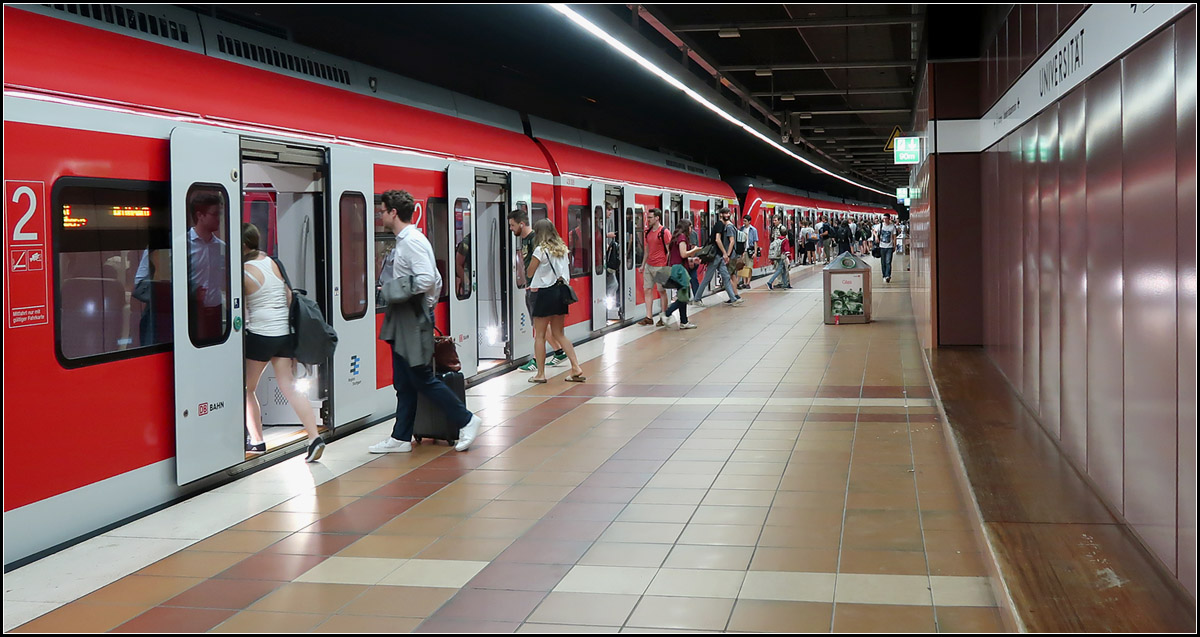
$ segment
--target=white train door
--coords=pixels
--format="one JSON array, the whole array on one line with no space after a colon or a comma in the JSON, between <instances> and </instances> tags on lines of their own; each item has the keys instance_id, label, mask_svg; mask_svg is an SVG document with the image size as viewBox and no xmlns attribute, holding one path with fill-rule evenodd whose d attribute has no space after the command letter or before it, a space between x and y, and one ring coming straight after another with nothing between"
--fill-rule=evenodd
<instances>
[{"instance_id":1,"label":"white train door","mask_svg":"<svg viewBox=\"0 0 1200 637\"><path fill-rule=\"evenodd\" d=\"M172 240L174 367L177 484L183 485L245 461L244 432L245 413L240 215L239 136L214 130L175 128L170 135Z\"/></svg>"},{"instance_id":2,"label":"white train door","mask_svg":"<svg viewBox=\"0 0 1200 637\"><path fill-rule=\"evenodd\" d=\"M376 390L375 365L375 298L373 272L369 257L374 228L373 179L373 162L365 150L334 145L330 150L330 208L332 217L327 226L331 230L330 261L333 295L329 315L339 340L333 356L330 378L332 417L329 424L335 428L370 415Z\"/></svg>"},{"instance_id":3,"label":"white train door","mask_svg":"<svg viewBox=\"0 0 1200 637\"><path fill-rule=\"evenodd\" d=\"M637 251L641 249L637 244L640 235L637 231L637 223L638 219L635 213L635 196L634 189L628 186L624 186L622 200L624 207L624 219L623 224L625 232L621 242L624 247L622 257L622 264L624 268L623 287L623 303L622 319L627 319L640 315L636 294L638 284L635 259Z\"/></svg>"},{"instance_id":4,"label":"white train door","mask_svg":"<svg viewBox=\"0 0 1200 637\"><path fill-rule=\"evenodd\" d=\"M475 168L453 162L447 169L448 210L451 216L447 238L451 264L447 274L450 280L442 283L449 288L449 335L455 339L464 377L472 377L478 370L477 323L477 303L475 289L476 240L473 236L474 222L474 202Z\"/></svg>"},{"instance_id":5,"label":"white train door","mask_svg":"<svg viewBox=\"0 0 1200 637\"><path fill-rule=\"evenodd\" d=\"M608 322L607 293L607 280L608 276L605 263L609 241L606 237L605 225L605 189L603 185L593 182L590 186L590 203L592 207L593 239L592 264L587 265L592 271L591 278L591 329L595 331L604 328Z\"/></svg>"},{"instance_id":6,"label":"white train door","mask_svg":"<svg viewBox=\"0 0 1200 637\"><path fill-rule=\"evenodd\" d=\"M525 301L527 276L525 272L523 255L520 249L519 239L513 235L507 226L507 211L505 211L503 231L508 233L512 265L510 269L511 277L509 288L512 292L510 296L511 354L510 360L525 356L533 352L533 318L529 314ZM529 215L532 198L532 180L530 174L514 171L511 175L511 196L514 203L510 208L523 208Z\"/></svg>"}]
</instances>

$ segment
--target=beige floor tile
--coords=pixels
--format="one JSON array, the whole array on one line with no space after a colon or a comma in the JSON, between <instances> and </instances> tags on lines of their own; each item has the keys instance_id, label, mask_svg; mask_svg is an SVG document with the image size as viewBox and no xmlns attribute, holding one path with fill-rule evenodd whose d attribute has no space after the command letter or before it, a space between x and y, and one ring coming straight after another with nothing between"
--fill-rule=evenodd
<instances>
[{"instance_id":1,"label":"beige floor tile","mask_svg":"<svg viewBox=\"0 0 1200 637\"><path fill-rule=\"evenodd\" d=\"M675 543L686 524L680 523L617 522L613 522L596 541L601 542L663 543L670 544Z\"/></svg>"},{"instance_id":2,"label":"beige floor tile","mask_svg":"<svg viewBox=\"0 0 1200 637\"><path fill-rule=\"evenodd\" d=\"M661 568L645 593L646 595L665 596L723 598L736 598L746 572L739 570Z\"/></svg>"},{"instance_id":3,"label":"beige floor tile","mask_svg":"<svg viewBox=\"0 0 1200 637\"><path fill-rule=\"evenodd\" d=\"M422 550L416 557L424 560L491 561L507 548L513 542L513 538L465 538L443 537Z\"/></svg>"},{"instance_id":4,"label":"beige floor tile","mask_svg":"<svg viewBox=\"0 0 1200 637\"><path fill-rule=\"evenodd\" d=\"M631 504L650 504L697 505L701 503L711 491L703 489L675 488L643 488L631 502Z\"/></svg>"},{"instance_id":5,"label":"beige floor tile","mask_svg":"<svg viewBox=\"0 0 1200 637\"><path fill-rule=\"evenodd\" d=\"M449 588L462 588L489 563L485 561L448 560L414 559L407 561L378 582L380 585L418 587Z\"/></svg>"},{"instance_id":6,"label":"beige floor tile","mask_svg":"<svg viewBox=\"0 0 1200 637\"><path fill-rule=\"evenodd\" d=\"M560 501L573 490L574 486L519 485L518 485L514 485L496 497L497 500L508 500L554 502Z\"/></svg>"},{"instance_id":7,"label":"beige floor tile","mask_svg":"<svg viewBox=\"0 0 1200 637\"><path fill-rule=\"evenodd\" d=\"M521 501L494 501L479 509L475 517L495 518L539 519L544 517L558 502Z\"/></svg>"},{"instance_id":8,"label":"beige floor tile","mask_svg":"<svg viewBox=\"0 0 1200 637\"><path fill-rule=\"evenodd\" d=\"M630 595L642 595L660 569L645 567L618 567L577 565L573 567L554 589L554 592L599 593Z\"/></svg>"},{"instance_id":9,"label":"beige floor tile","mask_svg":"<svg viewBox=\"0 0 1200 637\"><path fill-rule=\"evenodd\" d=\"M308 632L329 618L331 614L321 614L286 612L263 612L251 610L246 610L238 613L209 631L215 633L291 633Z\"/></svg>"},{"instance_id":10,"label":"beige floor tile","mask_svg":"<svg viewBox=\"0 0 1200 637\"><path fill-rule=\"evenodd\" d=\"M431 616L436 610L457 593L458 589L450 588L392 586L375 586L368 589L341 609L339 614L423 618Z\"/></svg>"},{"instance_id":11,"label":"beige floor tile","mask_svg":"<svg viewBox=\"0 0 1200 637\"><path fill-rule=\"evenodd\" d=\"M436 536L380 535L368 535L339 551L336 555L340 557L356 557L405 559L413 557L438 539Z\"/></svg>"},{"instance_id":12,"label":"beige floor tile","mask_svg":"<svg viewBox=\"0 0 1200 637\"><path fill-rule=\"evenodd\" d=\"M755 551L753 547L745 546L697 545L677 544L671 549L670 554L662 565L669 568L688 569L747 570Z\"/></svg>"},{"instance_id":13,"label":"beige floor tile","mask_svg":"<svg viewBox=\"0 0 1200 637\"><path fill-rule=\"evenodd\" d=\"M733 452L728 459L731 463L735 462L764 463L785 463L789 461L790 457L790 450L738 450Z\"/></svg>"},{"instance_id":14,"label":"beige floor tile","mask_svg":"<svg viewBox=\"0 0 1200 637\"><path fill-rule=\"evenodd\" d=\"M341 608L367 590L368 586L362 585L292 582L274 591L247 608L253 611L268 611L286 613L314 613L324 615L334 614Z\"/></svg>"},{"instance_id":15,"label":"beige floor tile","mask_svg":"<svg viewBox=\"0 0 1200 637\"><path fill-rule=\"evenodd\" d=\"M781 601L833 602L837 574L829 573L811 573L764 571L748 571L738 597L744 599L774 600Z\"/></svg>"},{"instance_id":16,"label":"beige floor tile","mask_svg":"<svg viewBox=\"0 0 1200 637\"><path fill-rule=\"evenodd\" d=\"M668 474L658 473L647 482L645 488L662 489L681 489L706 490L713 484L717 477L716 475L674 474Z\"/></svg>"},{"instance_id":17,"label":"beige floor tile","mask_svg":"<svg viewBox=\"0 0 1200 637\"><path fill-rule=\"evenodd\" d=\"M592 475L586 472L577 472L565 471L561 472L541 471L532 471L518 484L527 485L564 486L577 486Z\"/></svg>"},{"instance_id":18,"label":"beige floor tile","mask_svg":"<svg viewBox=\"0 0 1200 637\"><path fill-rule=\"evenodd\" d=\"M672 454L671 461L711 462L726 462L734 452L730 447L724 449L681 449Z\"/></svg>"},{"instance_id":19,"label":"beige floor tile","mask_svg":"<svg viewBox=\"0 0 1200 637\"><path fill-rule=\"evenodd\" d=\"M514 539L519 537L531 528L538 521L530 519L470 517L444 534L447 538L471 538Z\"/></svg>"},{"instance_id":20,"label":"beige floor tile","mask_svg":"<svg viewBox=\"0 0 1200 637\"><path fill-rule=\"evenodd\" d=\"M433 536L438 537L464 522L464 518L456 516L409 516L405 513L401 515L372 532L372 535L402 535Z\"/></svg>"},{"instance_id":21,"label":"beige floor tile","mask_svg":"<svg viewBox=\"0 0 1200 637\"><path fill-rule=\"evenodd\" d=\"M627 626L637 628L669 629L673 628L712 631L723 631L727 624L735 602L731 599L670 597L647 596L642 598L627 622Z\"/></svg>"},{"instance_id":22,"label":"beige floor tile","mask_svg":"<svg viewBox=\"0 0 1200 637\"><path fill-rule=\"evenodd\" d=\"M702 505L696 509L690 521L693 524L720 524L753 526L764 524L770 507L733 506L713 505Z\"/></svg>"},{"instance_id":23,"label":"beige floor tile","mask_svg":"<svg viewBox=\"0 0 1200 637\"><path fill-rule=\"evenodd\" d=\"M417 628L423 620L415 618L408 618L350 615L334 615L316 628L313 632L324 633L349 634L358 633L406 633L411 632Z\"/></svg>"},{"instance_id":24,"label":"beige floor tile","mask_svg":"<svg viewBox=\"0 0 1200 637\"><path fill-rule=\"evenodd\" d=\"M623 510L617 518L618 522L652 522L675 523L685 523L689 521L697 510L697 506L677 504L635 504L631 503Z\"/></svg>"},{"instance_id":25,"label":"beige floor tile","mask_svg":"<svg viewBox=\"0 0 1200 637\"><path fill-rule=\"evenodd\" d=\"M562 592L551 592L526 621L572 625L576 624L618 627L623 625L639 600L639 596L610 594Z\"/></svg>"},{"instance_id":26,"label":"beige floor tile","mask_svg":"<svg viewBox=\"0 0 1200 637\"><path fill-rule=\"evenodd\" d=\"M691 475L714 476L721 472L726 463L722 462L704 461L698 461L670 460L663 464L657 473L658 475L673 474L686 474Z\"/></svg>"},{"instance_id":27,"label":"beige floor tile","mask_svg":"<svg viewBox=\"0 0 1200 637\"><path fill-rule=\"evenodd\" d=\"M772 505L777 492L773 490L718 489L710 489L700 503L707 506L768 507Z\"/></svg>"},{"instance_id":28,"label":"beige floor tile","mask_svg":"<svg viewBox=\"0 0 1200 637\"><path fill-rule=\"evenodd\" d=\"M578 562L579 565L605 566L660 567L672 551L672 545L665 543L658 544L644 543L596 542Z\"/></svg>"},{"instance_id":29,"label":"beige floor tile","mask_svg":"<svg viewBox=\"0 0 1200 637\"><path fill-rule=\"evenodd\" d=\"M751 476L782 476L787 463L782 462L774 463L768 462L731 462L725 463L725 467L721 471L722 476L730 475Z\"/></svg>"},{"instance_id":30,"label":"beige floor tile","mask_svg":"<svg viewBox=\"0 0 1200 637\"><path fill-rule=\"evenodd\" d=\"M294 581L319 583L375 585L408 561L403 559L352 557L342 557L334 556L325 560L295 579Z\"/></svg>"},{"instance_id":31,"label":"beige floor tile","mask_svg":"<svg viewBox=\"0 0 1200 637\"><path fill-rule=\"evenodd\" d=\"M956 606L985 607L997 605L988 577L930 576L934 604L938 606Z\"/></svg>"},{"instance_id":32,"label":"beige floor tile","mask_svg":"<svg viewBox=\"0 0 1200 637\"><path fill-rule=\"evenodd\" d=\"M718 489L773 490L777 488L780 482L780 476L763 476L721 475L716 478L711 488Z\"/></svg>"},{"instance_id":33,"label":"beige floor tile","mask_svg":"<svg viewBox=\"0 0 1200 637\"><path fill-rule=\"evenodd\" d=\"M540 623L528 622L523 624L517 629L516 633L552 634L575 633L599 633L603 634L620 632L620 628L616 626L594 626Z\"/></svg>"},{"instance_id":34,"label":"beige floor tile","mask_svg":"<svg viewBox=\"0 0 1200 637\"><path fill-rule=\"evenodd\" d=\"M928 576L916 575L891 575L838 573L837 579L836 602L842 603L905 605L932 605L933 601L929 588L930 584Z\"/></svg>"},{"instance_id":35,"label":"beige floor tile","mask_svg":"<svg viewBox=\"0 0 1200 637\"><path fill-rule=\"evenodd\" d=\"M680 544L707 545L755 546L759 539L763 528L758 525L728 525L688 524L678 539Z\"/></svg>"}]
</instances>

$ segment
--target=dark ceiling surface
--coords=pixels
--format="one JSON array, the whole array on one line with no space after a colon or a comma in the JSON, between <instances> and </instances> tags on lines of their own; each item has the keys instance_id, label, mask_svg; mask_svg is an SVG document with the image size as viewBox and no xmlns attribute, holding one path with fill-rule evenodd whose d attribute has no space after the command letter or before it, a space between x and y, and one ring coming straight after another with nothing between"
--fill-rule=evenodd
<instances>
[{"instance_id":1,"label":"dark ceiling surface","mask_svg":"<svg viewBox=\"0 0 1200 637\"><path fill-rule=\"evenodd\" d=\"M748 176L839 197L890 204L887 198L822 174L777 151L708 111L543 5L185 5L190 8L269 31L286 30L297 43L514 109L634 144L678 155L716 167L724 177ZM913 90L927 5L593 5L576 7L584 14L604 11L634 26L639 37L676 59L676 66L664 70L719 86L736 115L748 122L753 118L788 138L796 151L841 174L888 192L908 182L908 170L894 165L883 147L895 126L906 130L912 120Z\"/></svg>"}]
</instances>

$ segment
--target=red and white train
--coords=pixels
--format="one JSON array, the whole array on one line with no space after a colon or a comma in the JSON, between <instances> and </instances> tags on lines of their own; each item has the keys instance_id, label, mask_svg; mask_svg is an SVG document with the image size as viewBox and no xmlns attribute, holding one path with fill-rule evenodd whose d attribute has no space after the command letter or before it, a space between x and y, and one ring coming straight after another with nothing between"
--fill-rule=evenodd
<instances>
[{"instance_id":1,"label":"red and white train","mask_svg":"<svg viewBox=\"0 0 1200 637\"><path fill-rule=\"evenodd\" d=\"M531 355L533 342L505 213L518 206L563 228L572 252L571 284L583 302L571 306L567 334L578 341L642 316L643 214L661 207L669 224L689 214L702 234L719 206L742 209L734 190L710 168L689 165L533 117L523 124L520 114L175 7L103 5L29 5L4 7L5 324L4 329L4 564L12 566L302 448L286 426L265 458L248 460L244 452L243 357L240 222L258 224L269 250L285 262L296 287L308 289L340 336L336 354L307 380L329 436L389 418L395 407L388 347L375 338L383 316L375 298L375 279L393 239L374 225L374 199L387 189L406 189L418 200L418 224L433 242L444 282L436 323L456 339L467 379L510 368ZM867 213L883 211L749 187L745 206L762 232L770 214ZM269 381L258 389L266 423L288 424L290 414ZM195 237L208 231L224 244L202 272ZM609 249L616 250L619 268L607 268ZM201 227L207 201L219 203ZM769 272L765 251L755 266Z\"/></svg>"}]
</instances>

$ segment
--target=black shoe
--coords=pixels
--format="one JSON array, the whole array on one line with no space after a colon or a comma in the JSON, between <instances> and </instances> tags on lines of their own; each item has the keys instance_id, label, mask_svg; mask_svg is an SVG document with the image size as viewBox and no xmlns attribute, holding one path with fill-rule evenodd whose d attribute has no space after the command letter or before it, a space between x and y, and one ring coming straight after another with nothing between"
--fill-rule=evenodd
<instances>
[{"instance_id":1,"label":"black shoe","mask_svg":"<svg viewBox=\"0 0 1200 637\"><path fill-rule=\"evenodd\" d=\"M322 455L326 445L321 436L319 436L313 440L308 449L306 457L306 462L316 462Z\"/></svg>"},{"instance_id":2,"label":"black shoe","mask_svg":"<svg viewBox=\"0 0 1200 637\"><path fill-rule=\"evenodd\" d=\"M246 452L254 454L264 454L266 451L266 446L265 441L257 444L252 444L247 442L245 446Z\"/></svg>"}]
</instances>

